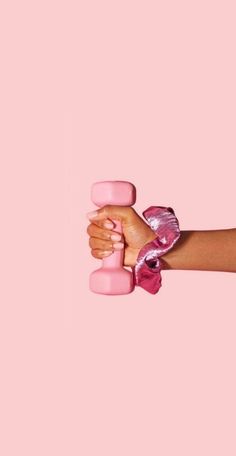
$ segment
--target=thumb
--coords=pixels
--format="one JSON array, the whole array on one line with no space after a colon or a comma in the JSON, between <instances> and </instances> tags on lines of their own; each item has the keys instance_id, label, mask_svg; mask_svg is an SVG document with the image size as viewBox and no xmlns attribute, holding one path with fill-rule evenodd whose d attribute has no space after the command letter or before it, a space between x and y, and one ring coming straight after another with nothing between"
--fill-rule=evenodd
<instances>
[{"instance_id":1,"label":"thumb","mask_svg":"<svg viewBox=\"0 0 236 456\"><path fill-rule=\"evenodd\" d=\"M128 206L110 205L106 205L101 208L95 211L94 211L87 213L87 217L92 221L96 222L97 221L105 221L103 220L108 219L112 220L112 219L121 221L124 225L128 224L132 221L133 217L133 211L132 207Z\"/></svg>"}]
</instances>

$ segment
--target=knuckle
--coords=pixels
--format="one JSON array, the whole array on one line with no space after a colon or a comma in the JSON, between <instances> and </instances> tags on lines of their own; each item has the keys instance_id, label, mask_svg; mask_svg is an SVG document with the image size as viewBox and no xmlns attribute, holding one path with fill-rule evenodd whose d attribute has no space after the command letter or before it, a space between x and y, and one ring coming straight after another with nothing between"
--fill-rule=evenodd
<instances>
[{"instance_id":1,"label":"knuckle","mask_svg":"<svg viewBox=\"0 0 236 456\"><path fill-rule=\"evenodd\" d=\"M110 239L105 241L104 242L103 244L104 250L111 250L113 246L113 244L111 240Z\"/></svg>"},{"instance_id":2,"label":"knuckle","mask_svg":"<svg viewBox=\"0 0 236 456\"><path fill-rule=\"evenodd\" d=\"M87 228L87 234L90 235L91 231L91 224L89 224Z\"/></svg>"},{"instance_id":3,"label":"knuckle","mask_svg":"<svg viewBox=\"0 0 236 456\"><path fill-rule=\"evenodd\" d=\"M106 241L102 241L100 244L100 248L103 250L111 250L112 248L112 242L108 240L104 240Z\"/></svg>"},{"instance_id":4,"label":"knuckle","mask_svg":"<svg viewBox=\"0 0 236 456\"><path fill-rule=\"evenodd\" d=\"M102 256L102 250L95 248L97 249L93 249L92 252L93 257L97 258L101 258Z\"/></svg>"},{"instance_id":5,"label":"knuckle","mask_svg":"<svg viewBox=\"0 0 236 456\"><path fill-rule=\"evenodd\" d=\"M90 237L89 240L89 245L92 249L94 246L94 242L92 237Z\"/></svg>"},{"instance_id":6,"label":"knuckle","mask_svg":"<svg viewBox=\"0 0 236 456\"><path fill-rule=\"evenodd\" d=\"M109 240L111 236L112 233L111 232L107 230L103 230L101 233L101 235L102 239L107 240Z\"/></svg>"},{"instance_id":7,"label":"knuckle","mask_svg":"<svg viewBox=\"0 0 236 456\"><path fill-rule=\"evenodd\" d=\"M94 258L97 258L97 254L96 250L91 250L91 253Z\"/></svg>"}]
</instances>

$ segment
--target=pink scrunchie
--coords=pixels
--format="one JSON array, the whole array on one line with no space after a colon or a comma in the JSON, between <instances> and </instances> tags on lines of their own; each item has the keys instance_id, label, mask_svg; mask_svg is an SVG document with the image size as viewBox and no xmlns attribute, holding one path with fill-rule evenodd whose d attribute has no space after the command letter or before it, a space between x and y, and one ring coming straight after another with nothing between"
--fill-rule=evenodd
<instances>
[{"instance_id":1,"label":"pink scrunchie","mask_svg":"<svg viewBox=\"0 0 236 456\"><path fill-rule=\"evenodd\" d=\"M156 294L162 285L161 273L162 265L159 258L172 248L179 238L180 236L179 222L175 215L174 211L171 207L151 206L142 213L153 231L157 234L157 238L145 245L140 251L133 269L134 280L135 286L140 286L152 294Z\"/></svg>"}]
</instances>

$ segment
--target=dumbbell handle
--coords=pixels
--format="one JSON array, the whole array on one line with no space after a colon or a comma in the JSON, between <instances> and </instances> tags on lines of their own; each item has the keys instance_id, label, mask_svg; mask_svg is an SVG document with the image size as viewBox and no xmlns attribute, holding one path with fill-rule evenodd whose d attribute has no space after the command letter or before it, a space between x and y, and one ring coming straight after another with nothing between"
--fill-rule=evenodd
<instances>
[{"instance_id":1,"label":"dumbbell handle","mask_svg":"<svg viewBox=\"0 0 236 456\"><path fill-rule=\"evenodd\" d=\"M124 254L124 248L122 250L116 251L115 251L110 255L108 257L104 257L103 260L103 268L119 268L117 269L123 268ZM113 220L111 219L113 223L115 226L115 231L121 234L122 234L122 223L118 220Z\"/></svg>"}]
</instances>

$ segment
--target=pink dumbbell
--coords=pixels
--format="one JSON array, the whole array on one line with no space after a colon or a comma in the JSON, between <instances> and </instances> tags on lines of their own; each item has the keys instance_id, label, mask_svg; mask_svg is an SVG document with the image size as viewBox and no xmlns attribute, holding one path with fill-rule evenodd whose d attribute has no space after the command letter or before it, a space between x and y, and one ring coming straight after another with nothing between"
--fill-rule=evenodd
<instances>
[{"instance_id":1,"label":"pink dumbbell","mask_svg":"<svg viewBox=\"0 0 236 456\"><path fill-rule=\"evenodd\" d=\"M89 287L92 292L108 295L112 295L127 294L133 291L134 287L133 277L133 273L123 267L124 253L124 249L119 251L115 251L108 257L102 259L102 267L94 271L90 274ZM91 199L95 205L102 207L107 204L111 205L132 206L136 200L136 190L134 185L129 182L123 181L117 181L102 181L94 183L91 190ZM115 225L114 230L122 234L122 223L118 220L112 220Z\"/></svg>"}]
</instances>

